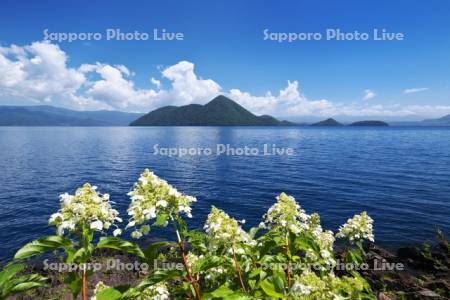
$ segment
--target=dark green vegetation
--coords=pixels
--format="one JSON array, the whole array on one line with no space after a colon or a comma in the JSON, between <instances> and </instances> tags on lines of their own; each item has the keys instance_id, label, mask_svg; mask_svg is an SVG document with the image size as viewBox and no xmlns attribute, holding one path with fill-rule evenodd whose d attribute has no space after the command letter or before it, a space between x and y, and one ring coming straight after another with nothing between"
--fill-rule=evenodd
<instances>
[{"instance_id":1,"label":"dark green vegetation","mask_svg":"<svg viewBox=\"0 0 450 300\"><path fill-rule=\"evenodd\" d=\"M312 124L312 126L341 126L344 125L338 122L334 119L332 118L328 118L328 119Z\"/></svg>"},{"instance_id":2,"label":"dark green vegetation","mask_svg":"<svg viewBox=\"0 0 450 300\"><path fill-rule=\"evenodd\" d=\"M349 124L349 126L389 126L389 124L385 122L381 121L373 120L368 120L366 121L359 121ZM328 119L315 123L311 124L311 126L341 126L345 125L341 123L332 118L328 118Z\"/></svg>"},{"instance_id":3,"label":"dark green vegetation","mask_svg":"<svg viewBox=\"0 0 450 300\"><path fill-rule=\"evenodd\" d=\"M104 110L98 111L77 111L49 106L0 106L0 126L126 126L133 120L142 115L142 114L120 112L118 111L108 111Z\"/></svg>"},{"instance_id":4,"label":"dark green vegetation","mask_svg":"<svg viewBox=\"0 0 450 300\"><path fill-rule=\"evenodd\" d=\"M286 125L292 125L294 124L286 121L280 121L271 116L266 115L260 116L256 116L232 100L224 96L218 96L208 103L204 105L194 104L179 107L173 106L166 106L155 110L141 117L130 124L132 126L263 126Z\"/></svg>"},{"instance_id":5,"label":"dark green vegetation","mask_svg":"<svg viewBox=\"0 0 450 300\"><path fill-rule=\"evenodd\" d=\"M381 121L373 120L369 120L367 121L359 121L351 123L350 126L389 126L389 124L385 122Z\"/></svg>"}]
</instances>

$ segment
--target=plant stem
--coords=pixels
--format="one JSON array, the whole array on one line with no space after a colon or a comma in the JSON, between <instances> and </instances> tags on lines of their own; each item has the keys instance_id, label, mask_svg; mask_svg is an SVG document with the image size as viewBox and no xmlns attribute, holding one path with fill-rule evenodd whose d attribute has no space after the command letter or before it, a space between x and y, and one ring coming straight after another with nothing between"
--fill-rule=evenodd
<instances>
[{"instance_id":1,"label":"plant stem","mask_svg":"<svg viewBox=\"0 0 450 300\"><path fill-rule=\"evenodd\" d=\"M288 282L288 287L292 286L291 285L291 279L290 262L291 262L289 252L289 240L287 235L286 238L286 243L285 247L286 255L288 259L288 264L286 270Z\"/></svg>"},{"instance_id":2,"label":"plant stem","mask_svg":"<svg viewBox=\"0 0 450 300\"><path fill-rule=\"evenodd\" d=\"M199 290L196 280L193 277L188 263L186 258L183 240L181 238L176 222L172 216L173 215L170 215L176 234L178 240L178 244L180 249L183 264L187 273L187 276L189 281L194 289L197 300L202 300Z\"/></svg>"},{"instance_id":3,"label":"plant stem","mask_svg":"<svg viewBox=\"0 0 450 300\"><path fill-rule=\"evenodd\" d=\"M87 282L86 269L86 265L82 272L82 300L87 300Z\"/></svg>"},{"instance_id":4,"label":"plant stem","mask_svg":"<svg viewBox=\"0 0 450 300\"><path fill-rule=\"evenodd\" d=\"M234 246L232 246L233 257L235 265L238 275L240 282L241 287L244 292L247 293L242 277L240 266L237 260L235 252Z\"/></svg>"}]
</instances>

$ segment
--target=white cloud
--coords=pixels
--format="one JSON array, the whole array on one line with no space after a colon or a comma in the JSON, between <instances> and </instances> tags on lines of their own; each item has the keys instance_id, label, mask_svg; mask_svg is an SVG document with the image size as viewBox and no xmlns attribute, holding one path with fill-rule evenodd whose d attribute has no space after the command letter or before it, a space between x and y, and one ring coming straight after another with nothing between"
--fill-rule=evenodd
<instances>
[{"instance_id":1,"label":"white cloud","mask_svg":"<svg viewBox=\"0 0 450 300\"><path fill-rule=\"evenodd\" d=\"M151 78L150 80L152 84L154 84L159 90L161 87L161 81L156 79L152 77Z\"/></svg>"},{"instance_id":2,"label":"white cloud","mask_svg":"<svg viewBox=\"0 0 450 300\"><path fill-rule=\"evenodd\" d=\"M162 71L162 76L171 81L171 90L169 91L170 97L174 103L179 105L193 103L193 102L204 103L221 92L221 87L217 83L210 79L204 79L197 77L194 71L194 64L187 61L182 61L167 68Z\"/></svg>"},{"instance_id":3,"label":"white cloud","mask_svg":"<svg viewBox=\"0 0 450 300\"><path fill-rule=\"evenodd\" d=\"M310 99L303 94L297 81L287 81L287 85L275 93L268 91L262 95L255 95L237 88L225 90L214 80L202 78L195 73L195 66L192 62L182 61L167 67L158 67L161 78L150 78L150 82L155 88L138 88L132 79L135 74L124 65L110 65L99 62L91 64L83 64L77 68L68 66L68 56L58 46L45 42L36 42L31 45L0 47L0 103L13 100L42 103L84 110L109 109L146 112L164 105L184 105L192 103L205 103L219 94L225 94L256 114L271 114L277 116L332 116L336 115L359 116L439 116L450 113L450 106L438 105L390 105L372 104L368 101L346 104L333 102L325 99ZM375 91L367 89L364 93L363 100L369 100L376 96ZM427 88L406 89L404 93L418 92ZM167 82L163 87L162 81Z\"/></svg>"},{"instance_id":4,"label":"white cloud","mask_svg":"<svg viewBox=\"0 0 450 300\"><path fill-rule=\"evenodd\" d=\"M254 96L247 92L243 92L238 89L233 89L228 93L228 96L253 112L260 114L271 114L287 116L302 115L324 115L331 112L333 108L333 104L327 100L309 100L300 92L298 82L296 81L288 81L287 87L279 91L278 95L273 96L271 92L267 92L264 96Z\"/></svg>"},{"instance_id":5,"label":"white cloud","mask_svg":"<svg viewBox=\"0 0 450 300\"><path fill-rule=\"evenodd\" d=\"M376 95L376 94L373 90L367 89L363 91L365 92L364 93L363 100L369 100L375 97Z\"/></svg>"},{"instance_id":6,"label":"white cloud","mask_svg":"<svg viewBox=\"0 0 450 300\"><path fill-rule=\"evenodd\" d=\"M19 97L38 102L50 102L56 97L69 95L79 89L85 80L84 74L75 69L67 67L67 56L58 46L47 43L36 42L29 45L22 47L14 45L7 47L0 47L0 86L1 94L15 97Z\"/></svg>"},{"instance_id":7,"label":"white cloud","mask_svg":"<svg viewBox=\"0 0 450 300\"><path fill-rule=\"evenodd\" d=\"M424 87L422 88L410 88L403 90L403 94L407 94L420 92L428 90L429 88Z\"/></svg>"}]
</instances>

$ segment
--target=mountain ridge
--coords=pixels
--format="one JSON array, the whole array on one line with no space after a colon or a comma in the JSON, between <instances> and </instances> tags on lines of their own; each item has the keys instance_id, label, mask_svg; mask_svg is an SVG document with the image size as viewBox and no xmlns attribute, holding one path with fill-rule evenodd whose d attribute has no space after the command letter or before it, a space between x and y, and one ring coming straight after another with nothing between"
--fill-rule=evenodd
<instances>
[{"instance_id":1,"label":"mountain ridge","mask_svg":"<svg viewBox=\"0 0 450 300\"><path fill-rule=\"evenodd\" d=\"M0 126L124 126L129 124L133 120L142 115L142 114L103 110L95 111L79 111L45 105L39 105L35 106L0 106Z\"/></svg>"}]
</instances>

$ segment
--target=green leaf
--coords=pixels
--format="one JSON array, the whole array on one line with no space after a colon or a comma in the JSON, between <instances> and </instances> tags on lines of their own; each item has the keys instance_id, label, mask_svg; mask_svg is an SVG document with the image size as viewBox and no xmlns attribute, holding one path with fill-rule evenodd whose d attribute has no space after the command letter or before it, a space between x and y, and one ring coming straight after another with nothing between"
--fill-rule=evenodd
<instances>
[{"instance_id":1,"label":"green leaf","mask_svg":"<svg viewBox=\"0 0 450 300\"><path fill-rule=\"evenodd\" d=\"M251 297L250 297L239 290L235 291L230 288L227 283L225 283L215 290L207 294L203 295L204 300L205 299L227 299L238 300L251 299Z\"/></svg>"},{"instance_id":2,"label":"green leaf","mask_svg":"<svg viewBox=\"0 0 450 300\"><path fill-rule=\"evenodd\" d=\"M160 282L169 280L170 279L174 279L183 276L183 271L175 269L170 269L172 270L158 270L154 272L148 276L143 280L141 282L136 288L138 290L143 290L148 287Z\"/></svg>"},{"instance_id":3,"label":"green leaf","mask_svg":"<svg viewBox=\"0 0 450 300\"><path fill-rule=\"evenodd\" d=\"M122 295L122 293L118 290L115 288L107 288L102 290L96 294L96 300L113 300L120 299Z\"/></svg>"},{"instance_id":4,"label":"green leaf","mask_svg":"<svg viewBox=\"0 0 450 300\"><path fill-rule=\"evenodd\" d=\"M260 227L253 227L249 230L249 234L252 239L256 236L257 233L260 229Z\"/></svg>"},{"instance_id":5,"label":"green leaf","mask_svg":"<svg viewBox=\"0 0 450 300\"><path fill-rule=\"evenodd\" d=\"M75 252L72 258L71 257L72 261L77 261L81 263L86 263L92 255L92 254L94 250L93 246L91 244L87 247L89 248L81 248Z\"/></svg>"},{"instance_id":6,"label":"green leaf","mask_svg":"<svg viewBox=\"0 0 450 300\"><path fill-rule=\"evenodd\" d=\"M10 290L10 294L20 293L34 288L40 287L44 287L45 285L45 284L38 282L23 282L25 283L20 283L16 285Z\"/></svg>"},{"instance_id":7,"label":"green leaf","mask_svg":"<svg viewBox=\"0 0 450 300\"><path fill-rule=\"evenodd\" d=\"M189 235L189 231L188 231L186 223L182 217L178 216L178 223L180 227L181 233L183 238L187 237Z\"/></svg>"},{"instance_id":8,"label":"green leaf","mask_svg":"<svg viewBox=\"0 0 450 300\"><path fill-rule=\"evenodd\" d=\"M77 272L71 272L67 274L64 280L64 284L65 282L69 287L74 299L77 298L78 295L81 290L82 284L82 280L80 276Z\"/></svg>"},{"instance_id":9,"label":"green leaf","mask_svg":"<svg viewBox=\"0 0 450 300\"><path fill-rule=\"evenodd\" d=\"M141 249L138 244L128 241L126 241L116 237L102 237L98 243L96 247L97 248L106 248L118 250L126 252L137 256L145 259L145 255Z\"/></svg>"},{"instance_id":10,"label":"green leaf","mask_svg":"<svg viewBox=\"0 0 450 300\"><path fill-rule=\"evenodd\" d=\"M279 292L276 287L272 280L271 281L272 277L270 278L268 278L262 281L260 285L264 292L270 297L277 299L282 299L284 296L284 294Z\"/></svg>"},{"instance_id":11,"label":"green leaf","mask_svg":"<svg viewBox=\"0 0 450 300\"><path fill-rule=\"evenodd\" d=\"M14 260L18 260L26 258L37 255L40 255L50 251L53 251L60 248L66 249L66 248L70 249L72 246L71 240L64 237L55 235L56 236L48 236L31 242L27 244L19 250L17 252L14 257Z\"/></svg>"},{"instance_id":12,"label":"green leaf","mask_svg":"<svg viewBox=\"0 0 450 300\"><path fill-rule=\"evenodd\" d=\"M349 250L348 250L345 256L346 263L352 263L359 264L363 262L363 253L361 253L361 250L357 248Z\"/></svg>"},{"instance_id":13,"label":"green leaf","mask_svg":"<svg viewBox=\"0 0 450 300\"><path fill-rule=\"evenodd\" d=\"M160 252L161 248L172 244L169 242L163 241L161 242L156 242L152 244L146 249L145 249L144 253L146 261L150 263L157 258L157 257Z\"/></svg>"},{"instance_id":14,"label":"green leaf","mask_svg":"<svg viewBox=\"0 0 450 300\"><path fill-rule=\"evenodd\" d=\"M204 272L212 268L220 266L223 266L225 262L222 258L215 256L209 256L198 259L198 260L195 265L196 266L190 266L194 269L195 273Z\"/></svg>"},{"instance_id":15,"label":"green leaf","mask_svg":"<svg viewBox=\"0 0 450 300\"><path fill-rule=\"evenodd\" d=\"M18 273L24 269L26 267L22 264L13 264L6 266L0 273L0 287L6 283L6 282L12 278Z\"/></svg>"}]
</instances>

